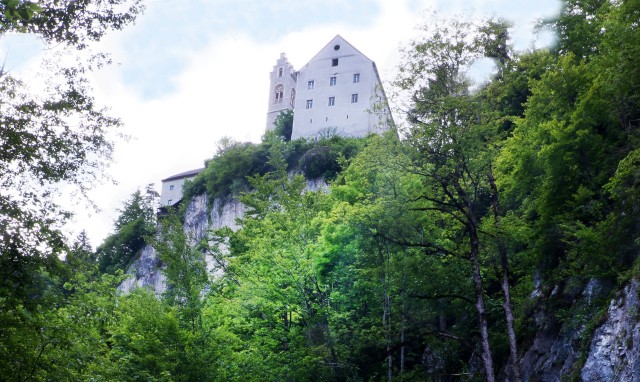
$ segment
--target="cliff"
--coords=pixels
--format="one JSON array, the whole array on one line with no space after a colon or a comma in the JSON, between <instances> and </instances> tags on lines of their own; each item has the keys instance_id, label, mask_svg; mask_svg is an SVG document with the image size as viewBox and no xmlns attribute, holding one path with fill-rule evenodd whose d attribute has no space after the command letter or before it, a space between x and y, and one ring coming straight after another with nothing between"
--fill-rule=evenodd
<instances>
[{"instance_id":1,"label":"cliff","mask_svg":"<svg viewBox=\"0 0 640 382\"><path fill-rule=\"evenodd\" d=\"M242 217L245 211L245 206L236 199L232 199L225 201L215 199L210 210L208 207L206 194L202 194L190 200L187 206L184 219L184 231L193 244L203 238L208 230L228 227L234 230L238 228L236 220ZM166 291L166 280L162 272L162 265L156 254L155 249L150 245L146 245L141 252L139 257L131 264L127 270L128 278L117 288L124 293L128 293L134 289L142 287L149 288L159 295ZM219 273L219 268L210 256L206 256L208 272L214 277Z\"/></svg>"},{"instance_id":2,"label":"cliff","mask_svg":"<svg viewBox=\"0 0 640 382\"><path fill-rule=\"evenodd\" d=\"M606 311L599 313L594 302L600 298L606 298L612 288L592 279L582 288L556 286L548 296L542 296L538 290L532 295L532 299L567 298L571 300L570 311L574 314L559 324L556 313L541 307L534 313L536 328L535 337L523 356L520 363L525 381L537 381L546 382L572 380L579 381L640 381L640 303L639 298L640 282L632 278L611 300ZM507 376L502 379L509 382L510 378Z\"/></svg>"},{"instance_id":3,"label":"cliff","mask_svg":"<svg viewBox=\"0 0 640 382\"><path fill-rule=\"evenodd\" d=\"M226 227L235 230L239 228L237 220L243 217L246 209L242 203L235 198L219 199L214 199L211 208L208 207L207 194L201 194L188 201L184 219L184 231L186 235L194 244L203 238L208 231ZM139 257L134 260L127 270L128 278L119 286L118 290L123 293L128 293L137 288L144 287L152 290L160 296L166 289L166 280L162 272L162 265L152 245L146 245L140 253ZM306 190L313 191L326 190L328 186L323 179L307 180ZM213 278L222 270L208 254L205 258L207 265L207 269Z\"/></svg>"}]
</instances>

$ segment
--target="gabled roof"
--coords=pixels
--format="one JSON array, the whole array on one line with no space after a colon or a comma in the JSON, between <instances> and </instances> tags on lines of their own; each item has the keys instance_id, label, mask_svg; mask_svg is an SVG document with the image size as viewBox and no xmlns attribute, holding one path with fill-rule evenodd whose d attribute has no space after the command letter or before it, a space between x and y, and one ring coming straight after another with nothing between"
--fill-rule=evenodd
<instances>
[{"instance_id":1,"label":"gabled roof","mask_svg":"<svg viewBox=\"0 0 640 382\"><path fill-rule=\"evenodd\" d=\"M314 61L321 55L326 52L332 52L335 45L345 45L347 46L358 54L362 56L369 61L374 62L370 59L351 44L338 34L321 49L317 54L313 56L305 66L310 62Z\"/></svg>"},{"instance_id":2,"label":"gabled roof","mask_svg":"<svg viewBox=\"0 0 640 382\"><path fill-rule=\"evenodd\" d=\"M200 168L173 175L161 181L164 182L168 182L168 181L180 179L193 177L195 176L204 170L204 168Z\"/></svg>"}]
</instances>

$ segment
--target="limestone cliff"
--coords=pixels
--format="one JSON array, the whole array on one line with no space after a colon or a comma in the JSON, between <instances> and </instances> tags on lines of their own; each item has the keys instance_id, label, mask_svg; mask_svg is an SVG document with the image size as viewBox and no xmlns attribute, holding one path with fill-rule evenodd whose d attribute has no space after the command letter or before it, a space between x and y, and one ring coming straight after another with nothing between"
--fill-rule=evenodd
<instances>
[{"instance_id":1,"label":"limestone cliff","mask_svg":"<svg viewBox=\"0 0 640 382\"><path fill-rule=\"evenodd\" d=\"M207 231L224 227L228 227L234 230L238 228L236 220L244 215L245 206L236 199L231 199L224 201L215 199L211 208L209 210L206 193L190 199L185 212L184 225L185 234L194 244L205 236ZM146 245L141 252L140 256L131 264L127 271L128 278L118 287L121 292L127 293L136 288L143 287L149 288L157 294L161 294L166 288L166 280L162 272L162 265L156 254L155 249L150 245ZM219 270L214 261L206 256L208 272L214 276L218 274Z\"/></svg>"},{"instance_id":2,"label":"limestone cliff","mask_svg":"<svg viewBox=\"0 0 640 382\"><path fill-rule=\"evenodd\" d=\"M208 231L228 227L236 231L239 227L236 219L243 218L246 208L241 202L234 198L220 199L214 199L209 209L207 194L201 194L189 200L185 211L184 224L184 230L186 235L194 244L203 238ZM136 288L143 287L149 288L159 295L166 290L166 280L162 272L162 265L152 246L146 245L141 252L139 257L131 264L127 270L128 278L117 288L124 293L128 293ZM308 180L305 190L312 191L327 190L328 184L322 179ZM215 277L222 271L211 257L206 256L207 268L210 274Z\"/></svg>"},{"instance_id":3,"label":"limestone cliff","mask_svg":"<svg viewBox=\"0 0 640 382\"><path fill-rule=\"evenodd\" d=\"M640 381L640 302L638 294L640 290L640 281L633 279L611 300L604 315L597 317L598 312L593 302L599 297L606 296L611 288L593 279L581 290L556 286L550 294L564 293L564 297L570 298L574 315L584 315L584 317L569 317L560 325L554 317L555 312L539 311L534 314L537 328L537 332L532 342L521 359L524 381L533 381L550 382L570 380L595 381ZM594 329L586 326L583 322L599 318ZM508 381L510 377L506 376L502 379ZM542 296L531 296L537 298Z\"/></svg>"},{"instance_id":4,"label":"limestone cliff","mask_svg":"<svg viewBox=\"0 0 640 382\"><path fill-rule=\"evenodd\" d=\"M606 321L596 329L591 341L588 356L580 374L584 381L631 381L636 382L640 381L640 282L634 278L617 295L611 302L608 309Z\"/></svg>"}]
</instances>

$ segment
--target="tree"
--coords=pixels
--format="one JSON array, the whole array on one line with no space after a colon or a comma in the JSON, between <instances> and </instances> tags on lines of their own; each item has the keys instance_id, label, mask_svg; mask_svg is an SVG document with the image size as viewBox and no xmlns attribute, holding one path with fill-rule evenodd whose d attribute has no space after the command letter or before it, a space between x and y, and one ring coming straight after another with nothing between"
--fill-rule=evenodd
<instances>
[{"instance_id":1,"label":"tree","mask_svg":"<svg viewBox=\"0 0 640 382\"><path fill-rule=\"evenodd\" d=\"M201 296L208 284L208 277L204 255L196 247L195 238L186 236L181 222L176 215L170 214L160 221L160 231L158 237L153 241L153 245L165 267L163 271L167 279L167 289L163 295L169 305L177 307L182 321L186 322L190 330L195 331L202 328L202 302Z\"/></svg>"},{"instance_id":2,"label":"tree","mask_svg":"<svg viewBox=\"0 0 640 382\"><path fill-rule=\"evenodd\" d=\"M225 276L212 285L212 289L220 293L211 299L220 303L211 310L218 310L216 322L225 322L230 335L237 339L237 354L224 362L239 371L229 380L316 380L338 375L341 371L336 360L335 346L327 317L328 302L325 287L319 280L316 270L316 260L312 248L318 236L318 226L314 220L318 213L326 208L326 197L321 192L305 191L306 182L302 175L288 176L284 151L285 142L275 138L270 147L270 158L268 164L273 171L250 177L251 190L242 194L240 199L247 207L247 212L239 222L241 228L235 232L227 230L215 232L214 242L229 245L227 255L223 257L224 249L218 248L209 249L225 270Z\"/></svg>"},{"instance_id":3,"label":"tree","mask_svg":"<svg viewBox=\"0 0 640 382\"><path fill-rule=\"evenodd\" d=\"M100 55L87 61L81 61L74 67L63 67L53 64L49 66L49 80L45 91L30 91L28 84L4 71L0 72L0 155L0 232L5 238L0 249L4 253L10 252L9 242L14 249L35 256L40 252L44 255L59 251L61 238L56 228L69 216L54 200L55 188L61 183L74 185L82 195L96 180L111 154L112 144L109 140L109 129L120 125L119 120L109 116L94 103L85 75L95 65L104 64L104 56ZM36 33L47 43L60 43L80 49L89 41L98 41L108 29L119 29L133 21L141 9L139 0L124 1L112 0L96 5L90 0L36 3L4 0L0 3L1 14L0 35L10 32ZM40 251L43 243L51 243Z\"/></svg>"},{"instance_id":4,"label":"tree","mask_svg":"<svg viewBox=\"0 0 640 382\"><path fill-rule=\"evenodd\" d=\"M36 34L48 43L61 43L77 49L84 49L90 41L99 41L109 30L120 29L133 22L138 14L143 11L142 0L114 0L100 1L90 0L68 1L34 1L0 0L0 35L12 32Z\"/></svg>"},{"instance_id":5,"label":"tree","mask_svg":"<svg viewBox=\"0 0 640 382\"><path fill-rule=\"evenodd\" d=\"M0 297L12 302L11 306L5 306L3 310L19 309L24 301L28 310L40 306L34 299L25 299L27 295L36 296L35 290L40 288L38 278L44 268L54 274L60 265L56 257L65 251L65 239L59 229L71 214L56 202L61 184L70 185L82 196L97 181L110 156L113 147L109 137L109 130L120 125L120 121L110 116L94 102L85 76L90 69L105 62L103 54L88 60L79 60L75 66L67 67L51 63L47 68L48 79L44 89L29 88L29 84L3 70L0 73ZM108 30L119 29L132 22L142 9L140 0L78 1L46 1L40 2L1 0L0 5L0 38L7 33L30 33L42 38L46 44L61 44L69 48L83 49L91 41L98 41Z\"/></svg>"},{"instance_id":6,"label":"tree","mask_svg":"<svg viewBox=\"0 0 640 382\"><path fill-rule=\"evenodd\" d=\"M447 253L467 259L471 264L485 376L488 381L495 380L494 366L491 352L481 264L482 244L482 219L492 207L495 226L500 227L499 194L493 170L498 144L502 138L500 132L501 124L494 121L494 116L483 107L482 98L472 94L466 72L473 62L484 55L496 58L499 64L497 80L501 80L509 60L508 39L508 24L491 20L478 24L456 20L433 20L426 29L427 37L411 43L405 53L395 85L408 94L408 126L406 133L413 157L413 168L406 168L423 178L423 190L416 200L413 208L428 214L429 218L445 229L450 237L468 240L468 244L449 247L430 245L434 253ZM503 271L502 284L505 299L504 308L506 317L514 377L519 380L516 363L518 358L510 299L508 263L505 247L498 246Z\"/></svg>"},{"instance_id":7,"label":"tree","mask_svg":"<svg viewBox=\"0 0 640 382\"><path fill-rule=\"evenodd\" d=\"M120 298L114 313L115 317L109 328L111 350L109 356L113 366L106 370L105 380L138 381L175 381L206 380L197 377L189 380L190 372L185 355L186 345L176 310L161 301L150 291L143 289L137 289L131 294Z\"/></svg>"},{"instance_id":8,"label":"tree","mask_svg":"<svg viewBox=\"0 0 640 382\"><path fill-rule=\"evenodd\" d=\"M274 122L274 133L282 138L286 142L290 141L291 139L293 123L293 110L288 109L285 111L281 111L276 118Z\"/></svg>"},{"instance_id":9,"label":"tree","mask_svg":"<svg viewBox=\"0 0 640 382\"><path fill-rule=\"evenodd\" d=\"M465 296L471 291L468 272L460 270L465 261L446 255L434 255L434 248L447 246L446 232L428 219L424 213L411 208L420 194L422 181L420 176L406 170L407 159L404 145L392 131L381 137L369 137L367 147L353 159L331 188L332 210L323 221L323 229L318 250L323 255L320 265L321 280L330 287L330 299L333 310L332 323L342 363L350 365L364 381L386 375L386 379L421 380L463 372L461 360L470 358L473 348L459 338L467 338L475 327L467 320L458 322L457 318L468 314L472 306ZM456 348L455 356L447 355Z\"/></svg>"},{"instance_id":10,"label":"tree","mask_svg":"<svg viewBox=\"0 0 640 382\"><path fill-rule=\"evenodd\" d=\"M144 194L139 190L135 191L125 203L114 223L115 232L109 236L105 240L96 250L100 271L104 272L113 273L118 269L125 270L137 254L149 240L156 230L156 209L158 194L153 190L152 185L148 185Z\"/></svg>"},{"instance_id":11,"label":"tree","mask_svg":"<svg viewBox=\"0 0 640 382\"><path fill-rule=\"evenodd\" d=\"M110 116L93 101L86 77L87 72L106 61L102 54L88 60L79 60L75 66L67 67L51 61L46 68L47 80L43 88L34 87L4 69L0 70L0 337L2 347L1 375L38 379L43 369L51 367L46 361L46 354L57 341L55 310L61 303L63 296L60 283L66 276L66 270L59 258L66 250L66 240L59 230L71 214L57 203L62 185L69 185L83 196L99 177L111 154L110 129L120 126L120 120ZM30 1L0 0L0 38L9 33L29 33L39 37L50 46L57 44L70 48L82 49L91 41L98 41L109 29L119 29L132 22L142 9L139 0L123 1Z\"/></svg>"}]
</instances>

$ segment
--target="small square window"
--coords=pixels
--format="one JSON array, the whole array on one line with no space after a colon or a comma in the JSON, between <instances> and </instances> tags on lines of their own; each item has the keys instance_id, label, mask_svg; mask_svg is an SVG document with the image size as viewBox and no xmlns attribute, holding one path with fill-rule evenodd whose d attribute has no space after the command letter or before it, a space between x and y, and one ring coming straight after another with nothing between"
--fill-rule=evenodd
<instances>
[{"instance_id":1,"label":"small square window","mask_svg":"<svg viewBox=\"0 0 640 382\"><path fill-rule=\"evenodd\" d=\"M174 185L170 185L169 188L170 191L174 190Z\"/></svg>"},{"instance_id":2,"label":"small square window","mask_svg":"<svg viewBox=\"0 0 640 382\"><path fill-rule=\"evenodd\" d=\"M359 83L360 81L360 75L359 73L355 73L353 76L353 83Z\"/></svg>"},{"instance_id":3,"label":"small square window","mask_svg":"<svg viewBox=\"0 0 640 382\"><path fill-rule=\"evenodd\" d=\"M306 109L311 109L313 106L313 100L309 99L311 100L306 100Z\"/></svg>"},{"instance_id":4,"label":"small square window","mask_svg":"<svg viewBox=\"0 0 640 382\"><path fill-rule=\"evenodd\" d=\"M334 106L335 104L335 97L329 97L328 104L328 106Z\"/></svg>"},{"instance_id":5,"label":"small square window","mask_svg":"<svg viewBox=\"0 0 640 382\"><path fill-rule=\"evenodd\" d=\"M172 203L172 199L169 199L167 202L168 205L171 205Z\"/></svg>"},{"instance_id":6,"label":"small square window","mask_svg":"<svg viewBox=\"0 0 640 382\"><path fill-rule=\"evenodd\" d=\"M338 58L334 58L333 60L332 58L332 65L333 67L338 66Z\"/></svg>"},{"instance_id":7,"label":"small square window","mask_svg":"<svg viewBox=\"0 0 640 382\"><path fill-rule=\"evenodd\" d=\"M315 82L314 80L310 80L309 82L308 80L308 89L314 89Z\"/></svg>"},{"instance_id":8,"label":"small square window","mask_svg":"<svg viewBox=\"0 0 640 382\"><path fill-rule=\"evenodd\" d=\"M357 103L358 101L358 94L352 94L351 98L351 102L353 103Z\"/></svg>"},{"instance_id":9,"label":"small square window","mask_svg":"<svg viewBox=\"0 0 640 382\"><path fill-rule=\"evenodd\" d=\"M330 86L332 86L336 85L336 78L337 77L333 76L331 77L330 78Z\"/></svg>"}]
</instances>

